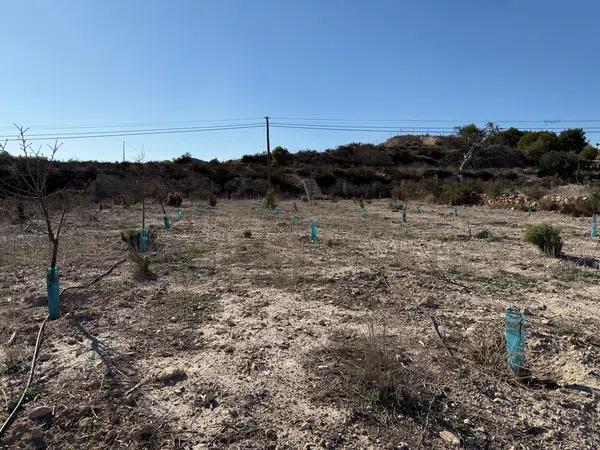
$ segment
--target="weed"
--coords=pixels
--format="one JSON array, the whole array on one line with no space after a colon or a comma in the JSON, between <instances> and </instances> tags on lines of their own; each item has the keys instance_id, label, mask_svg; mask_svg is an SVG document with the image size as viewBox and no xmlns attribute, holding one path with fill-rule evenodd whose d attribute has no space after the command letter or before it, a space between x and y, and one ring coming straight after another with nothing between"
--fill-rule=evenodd
<instances>
[{"instance_id":1,"label":"weed","mask_svg":"<svg viewBox=\"0 0 600 450\"><path fill-rule=\"evenodd\" d=\"M206 247L200 246L193 246L189 251L189 255L191 259L198 258L200 258L207 254L208 250Z\"/></svg>"},{"instance_id":2,"label":"weed","mask_svg":"<svg viewBox=\"0 0 600 450\"><path fill-rule=\"evenodd\" d=\"M269 187L266 192L265 194L264 203L265 208L272 210L273 209L277 206L275 191L272 187Z\"/></svg>"},{"instance_id":3,"label":"weed","mask_svg":"<svg viewBox=\"0 0 600 450\"><path fill-rule=\"evenodd\" d=\"M485 229L476 233L474 236L477 239L488 239L491 237L491 233L486 229Z\"/></svg>"},{"instance_id":4,"label":"weed","mask_svg":"<svg viewBox=\"0 0 600 450\"><path fill-rule=\"evenodd\" d=\"M245 230L243 233L243 237L246 238L251 238L252 236L252 232L249 230Z\"/></svg>"},{"instance_id":5,"label":"weed","mask_svg":"<svg viewBox=\"0 0 600 450\"><path fill-rule=\"evenodd\" d=\"M140 252L140 239L142 231L141 229L129 229L121 232L120 236L122 241L127 244L127 249L130 251ZM152 248L155 244L156 234L153 229L148 229L148 240L147 244L148 248Z\"/></svg>"},{"instance_id":6,"label":"weed","mask_svg":"<svg viewBox=\"0 0 600 450\"><path fill-rule=\"evenodd\" d=\"M3 372L6 374L13 374L23 372L26 368L28 364L28 356L26 351L23 347L14 345L15 346L8 346L4 348L5 358Z\"/></svg>"}]
</instances>

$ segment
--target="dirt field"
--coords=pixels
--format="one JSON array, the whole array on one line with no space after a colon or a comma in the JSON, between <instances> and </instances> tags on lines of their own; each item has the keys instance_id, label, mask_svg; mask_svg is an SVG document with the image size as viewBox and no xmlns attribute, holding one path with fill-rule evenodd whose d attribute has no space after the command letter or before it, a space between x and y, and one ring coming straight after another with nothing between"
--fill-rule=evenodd
<instances>
[{"instance_id":1,"label":"dirt field","mask_svg":"<svg viewBox=\"0 0 600 450\"><path fill-rule=\"evenodd\" d=\"M174 221L172 230L164 231L158 205L150 208L149 221L157 226L158 237L151 267L158 280L135 281L130 260L90 287L64 293L61 319L47 323L35 377L27 401L1 443L0 448L95 449L99 448L334 449L456 448L589 449L600 448L600 363L599 270L576 265L575 258L598 255L598 242L589 237L589 220L549 214L461 207L457 218L444 206L425 204L420 215L411 203L406 225L383 199L369 204L366 218L353 201L298 203L300 223L290 224L291 202L283 202L281 217L261 207L260 201L220 201L216 208L198 209L187 203L184 221ZM25 382L39 324L46 317L45 280L48 246L40 225L23 234L16 225L3 224L0 236L0 421L4 421ZM140 209L113 208L71 215L60 257L61 287L85 284L128 255L118 232L139 223ZM527 382L518 383L505 367L502 338L504 309L523 306L527 314L527 360L532 374ZM521 240L528 223L552 222L562 228L567 258L550 259ZM309 241L309 219L318 217L320 246ZM39 406L49 406L52 412L34 420L29 413ZM438 323L442 340L436 333L432 322ZM474 236L487 229L486 239ZM14 343L6 345L15 330Z\"/></svg>"}]
</instances>

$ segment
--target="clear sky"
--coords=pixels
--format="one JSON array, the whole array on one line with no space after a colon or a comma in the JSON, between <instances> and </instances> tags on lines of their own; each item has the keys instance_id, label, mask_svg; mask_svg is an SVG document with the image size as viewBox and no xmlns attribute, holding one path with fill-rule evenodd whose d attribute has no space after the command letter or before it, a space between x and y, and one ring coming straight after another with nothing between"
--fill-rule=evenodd
<instances>
[{"instance_id":1,"label":"clear sky","mask_svg":"<svg viewBox=\"0 0 600 450\"><path fill-rule=\"evenodd\" d=\"M211 0L44 0L0 0L0 134L12 134L12 122L32 127L30 133L102 132L146 128L196 127L260 122L267 113L275 122L394 127L406 126L447 127L475 120L600 120L600 67L599 2L595 0L556 1L552 0ZM147 160L169 159L188 151L201 159L226 159L265 150L264 128L188 133L64 140L60 158L119 160L124 139L129 160L144 146ZM291 150L327 148L354 141L379 142L395 133L272 128L272 146L283 145ZM589 139L600 142L599 133ZM95 128L64 128L89 125ZM423 122L393 122L410 119Z\"/></svg>"}]
</instances>

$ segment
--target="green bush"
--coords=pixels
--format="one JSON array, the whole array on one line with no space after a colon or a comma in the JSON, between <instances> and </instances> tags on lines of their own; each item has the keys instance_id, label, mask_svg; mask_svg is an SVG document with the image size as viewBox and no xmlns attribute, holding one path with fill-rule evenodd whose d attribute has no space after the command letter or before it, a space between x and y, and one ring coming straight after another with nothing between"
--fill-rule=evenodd
<instances>
[{"instance_id":1,"label":"green bush","mask_svg":"<svg viewBox=\"0 0 600 450\"><path fill-rule=\"evenodd\" d=\"M559 146L560 146L558 137L555 133L548 131L531 131L523 134L518 143L518 148L523 152L526 157L532 161L537 161L540 157L546 153L559 150Z\"/></svg>"},{"instance_id":2,"label":"green bush","mask_svg":"<svg viewBox=\"0 0 600 450\"><path fill-rule=\"evenodd\" d=\"M559 134L558 139L560 146L560 150L566 152L573 152L578 153L582 151L587 144L587 140L585 136L585 132L580 128L574 128L572 129L565 129Z\"/></svg>"},{"instance_id":3,"label":"green bush","mask_svg":"<svg viewBox=\"0 0 600 450\"><path fill-rule=\"evenodd\" d=\"M547 255L553 257L558 257L561 252L563 243L560 235L560 231L558 228L548 224L537 224L528 228L525 234L524 239L525 242L535 245Z\"/></svg>"},{"instance_id":4,"label":"green bush","mask_svg":"<svg viewBox=\"0 0 600 450\"><path fill-rule=\"evenodd\" d=\"M592 146L587 144L579 154L579 158L582 160L589 160L587 161L595 160L598 154L598 152L595 147Z\"/></svg>"},{"instance_id":5,"label":"green bush","mask_svg":"<svg viewBox=\"0 0 600 450\"><path fill-rule=\"evenodd\" d=\"M572 178L578 169L578 156L573 153L551 151L546 153L540 157L538 164L540 171L540 175L555 175L561 178L566 179Z\"/></svg>"}]
</instances>

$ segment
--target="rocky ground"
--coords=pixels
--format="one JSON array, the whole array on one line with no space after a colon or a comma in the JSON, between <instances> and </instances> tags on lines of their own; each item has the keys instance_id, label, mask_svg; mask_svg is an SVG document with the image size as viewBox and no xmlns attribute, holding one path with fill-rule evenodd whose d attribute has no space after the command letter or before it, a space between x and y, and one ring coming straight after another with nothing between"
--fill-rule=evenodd
<instances>
[{"instance_id":1,"label":"rocky ground","mask_svg":"<svg viewBox=\"0 0 600 450\"><path fill-rule=\"evenodd\" d=\"M290 224L291 202L282 202L280 217L262 207L259 201L220 201L216 208L198 208L185 203L185 218L164 231L159 207L151 205L148 220L158 228L150 269L158 276L154 281L135 278L129 259L90 287L70 290L62 296L62 318L47 323L35 375L22 410L1 441L0 448L108 449L113 448L251 449L534 448L593 449L600 447L598 432L600 388L600 323L598 303L600 272L596 267L597 241L589 237L589 221L550 212L528 213L475 207L460 209L457 218L444 206L424 204L420 215L411 203L406 225L384 200L368 204L365 218L353 201L298 203L299 224ZM45 269L48 247L39 223L24 231L5 222L0 229L0 421L4 421L24 386L39 325L45 317ZM139 223L140 209L113 208L70 214L59 261L62 287L86 284L128 255L118 233ZM527 315L527 362L531 374L517 381L504 364L503 312L507 307L523 307ZM521 240L528 224L550 222L563 229L565 258L550 259ZM309 242L309 220L318 217L320 245Z\"/></svg>"}]
</instances>

